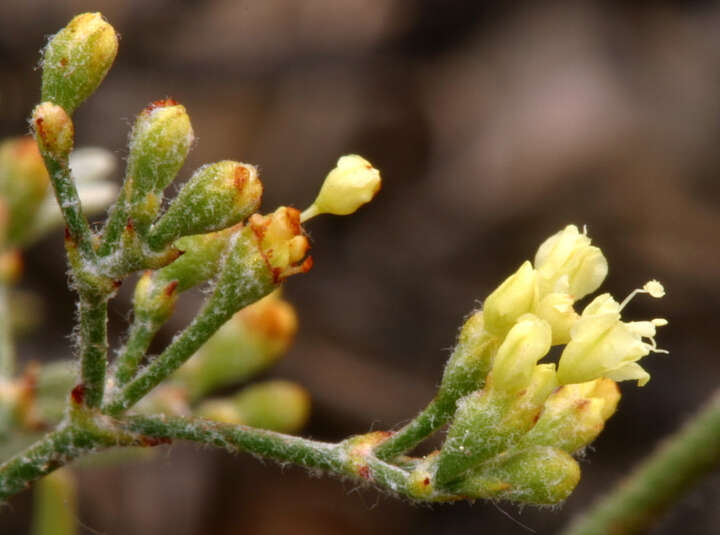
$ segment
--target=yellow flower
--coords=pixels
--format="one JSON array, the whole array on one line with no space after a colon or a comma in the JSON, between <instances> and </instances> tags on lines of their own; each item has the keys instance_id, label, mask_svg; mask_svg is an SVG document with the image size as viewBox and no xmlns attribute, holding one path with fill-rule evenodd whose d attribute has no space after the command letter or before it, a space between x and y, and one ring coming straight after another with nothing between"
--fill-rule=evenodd
<instances>
[{"instance_id":1,"label":"yellow flower","mask_svg":"<svg viewBox=\"0 0 720 535\"><path fill-rule=\"evenodd\" d=\"M335 168L328 174L314 203L301 214L301 223L319 214L326 213L337 215L348 215L354 212L362 205L370 201L380 189L381 183L380 173L367 160L357 155L346 155L339 159Z\"/></svg>"},{"instance_id":2,"label":"yellow flower","mask_svg":"<svg viewBox=\"0 0 720 535\"><path fill-rule=\"evenodd\" d=\"M495 335L504 336L516 322L519 317L531 311L537 295L537 275L530 262L526 261L514 274L509 277L484 300L483 315L486 329Z\"/></svg>"},{"instance_id":3,"label":"yellow flower","mask_svg":"<svg viewBox=\"0 0 720 535\"><path fill-rule=\"evenodd\" d=\"M621 305L608 294L602 294L594 299L584 310L580 318L571 329L571 340L565 348L561 356L558 368L558 379L562 384L586 382L599 377L607 377L616 381L636 379L640 387L646 384L651 376L636 362L651 352L666 352L657 348L654 338L657 327L667 324L665 319L657 319L649 321L627 322L621 321L621 311L628 299ZM662 286L655 281L658 286L651 284L643 289L633 292L630 297L638 293L648 293L656 298L665 294L659 290Z\"/></svg>"},{"instance_id":4,"label":"yellow flower","mask_svg":"<svg viewBox=\"0 0 720 535\"><path fill-rule=\"evenodd\" d=\"M582 235L575 225L568 225L561 231L547 239L538 249L535 259L535 269L537 270L541 296L554 292L568 293L575 301L595 291L606 277L608 270L608 264L601 250L591 245L591 241L583 231Z\"/></svg>"}]
</instances>

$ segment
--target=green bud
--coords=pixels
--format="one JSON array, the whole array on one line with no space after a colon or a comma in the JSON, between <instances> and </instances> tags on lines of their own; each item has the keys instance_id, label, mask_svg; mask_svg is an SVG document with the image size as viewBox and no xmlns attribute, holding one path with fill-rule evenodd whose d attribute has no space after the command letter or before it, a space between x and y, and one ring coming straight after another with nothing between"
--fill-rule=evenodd
<instances>
[{"instance_id":1,"label":"green bud","mask_svg":"<svg viewBox=\"0 0 720 535\"><path fill-rule=\"evenodd\" d=\"M42 158L38 150L36 142L29 137L4 140L0 145L0 198L4 201L3 216L6 239L11 243L17 243L22 240L41 206L46 195L49 182L49 177Z\"/></svg>"},{"instance_id":2,"label":"green bud","mask_svg":"<svg viewBox=\"0 0 720 535\"><path fill-rule=\"evenodd\" d=\"M191 400L197 399L217 388L245 380L255 375L274 363L290 347L298 326L297 316L292 305L280 297L276 291L236 313L228 322L216 332L194 356L175 373L174 380L186 389Z\"/></svg>"},{"instance_id":3,"label":"green bud","mask_svg":"<svg viewBox=\"0 0 720 535\"><path fill-rule=\"evenodd\" d=\"M556 448L536 446L507 456L502 456L477 468L454 487L454 491L468 498L498 499L527 504L548 505L560 503L568 497L580 480L580 470L576 461L565 452Z\"/></svg>"},{"instance_id":4,"label":"green bud","mask_svg":"<svg viewBox=\"0 0 720 535\"><path fill-rule=\"evenodd\" d=\"M178 295L177 287L178 285L176 281L172 281L164 285L156 283L153 279L153 272L147 271L139 280L136 286L134 296L134 313L136 318L141 321L147 321L154 325L160 325L166 322L172 314Z\"/></svg>"},{"instance_id":5,"label":"green bud","mask_svg":"<svg viewBox=\"0 0 720 535\"><path fill-rule=\"evenodd\" d=\"M42 83L42 100L53 102L64 108L70 116L78 106L94 92L106 75L116 57L118 46L118 39L113 27L104 20L100 13L84 13L73 18L68 25L52 37L44 51L42 63L43 70Z\"/></svg>"},{"instance_id":6,"label":"green bud","mask_svg":"<svg viewBox=\"0 0 720 535\"><path fill-rule=\"evenodd\" d=\"M200 404L195 414L226 423L238 425L244 425L288 433L296 432L305 424L308 418L310 409L310 399L308 393L301 387L289 381L275 380L247 387L234 397L229 399L210 400Z\"/></svg>"},{"instance_id":7,"label":"green bud","mask_svg":"<svg viewBox=\"0 0 720 535\"><path fill-rule=\"evenodd\" d=\"M66 162L74 143L74 127L71 119L63 108L51 102L43 102L35 107L32 116L31 122L35 139L41 153L50 155L54 158Z\"/></svg>"},{"instance_id":8,"label":"green bud","mask_svg":"<svg viewBox=\"0 0 720 535\"><path fill-rule=\"evenodd\" d=\"M530 262L526 260L518 270L518 271L505 280L501 285L488 296L484 303L483 312L486 330L503 338L520 316L531 311L537 295L537 275Z\"/></svg>"},{"instance_id":9,"label":"green bud","mask_svg":"<svg viewBox=\"0 0 720 535\"><path fill-rule=\"evenodd\" d=\"M223 229L242 221L259 207L262 190L262 185L253 166L231 161L224 161L201 167L182 188L166 212L151 229L148 241L151 247L156 250L182 236L197 234Z\"/></svg>"},{"instance_id":10,"label":"green bud","mask_svg":"<svg viewBox=\"0 0 720 535\"><path fill-rule=\"evenodd\" d=\"M153 221L161 205L163 191L173 180L184 162L194 138L193 132L188 114L183 106L178 104L172 99L158 100L145 108L136 121L130 136L127 174L129 199L131 204L130 215L134 221L142 230Z\"/></svg>"}]
</instances>

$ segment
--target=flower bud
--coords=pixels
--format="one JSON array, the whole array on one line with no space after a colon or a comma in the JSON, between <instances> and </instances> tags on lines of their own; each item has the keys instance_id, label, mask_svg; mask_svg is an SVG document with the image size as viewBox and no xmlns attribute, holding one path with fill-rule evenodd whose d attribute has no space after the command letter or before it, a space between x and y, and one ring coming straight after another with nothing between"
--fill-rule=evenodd
<instances>
[{"instance_id":1,"label":"flower bud","mask_svg":"<svg viewBox=\"0 0 720 535\"><path fill-rule=\"evenodd\" d=\"M177 282L173 281L164 285L156 283L153 279L153 272L147 270L138 281L134 294L134 315L138 320L149 322L154 325L160 325L166 322L172 314L178 295Z\"/></svg>"},{"instance_id":2,"label":"flower bud","mask_svg":"<svg viewBox=\"0 0 720 535\"><path fill-rule=\"evenodd\" d=\"M300 225L300 214L296 209L285 207L280 207L273 213L265 216L255 213L249 220L249 226L257 237L261 253L265 259L273 275L273 280L277 283L294 274L307 272L312 266L312 258L306 256L309 247L309 243Z\"/></svg>"},{"instance_id":3,"label":"flower bud","mask_svg":"<svg viewBox=\"0 0 720 535\"><path fill-rule=\"evenodd\" d=\"M577 300L595 291L606 277L608 270L608 264L602 252L599 248L590 245L592 241L585 234L581 234L575 225L568 225L565 229L548 238L538 249L535 259L535 267L539 276L540 295L556 292L567 293Z\"/></svg>"},{"instance_id":4,"label":"flower bud","mask_svg":"<svg viewBox=\"0 0 720 535\"><path fill-rule=\"evenodd\" d=\"M41 153L50 155L54 158L60 160L66 160L72 150L74 141L74 127L71 119L63 108L51 102L43 102L35 107L32 116L32 126L36 142Z\"/></svg>"},{"instance_id":5,"label":"flower bud","mask_svg":"<svg viewBox=\"0 0 720 535\"><path fill-rule=\"evenodd\" d=\"M530 381L538 360L545 356L550 349L552 334L550 326L547 322L531 314L527 314L520 317L517 322L510 330L499 348L493 364L492 373L492 382L493 388L511 395L527 387Z\"/></svg>"},{"instance_id":6,"label":"flower bud","mask_svg":"<svg viewBox=\"0 0 720 535\"><path fill-rule=\"evenodd\" d=\"M520 447L533 445L552 446L573 453L583 448L593 441L603 429L605 421L613 414L620 396L616 383L610 379L603 378L588 382L562 386L549 396L539 419L535 425L521 440Z\"/></svg>"},{"instance_id":7,"label":"flower bud","mask_svg":"<svg viewBox=\"0 0 720 535\"><path fill-rule=\"evenodd\" d=\"M519 317L531 311L536 298L537 290L537 275L530 262L526 261L520 268L488 296L483 305L483 312L486 330L503 338Z\"/></svg>"},{"instance_id":8,"label":"flower bud","mask_svg":"<svg viewBox=\"0 0 720 535\"><path fill-rule=\"evenodd\" d=\"M564 349L559 362L558 377L562 384L581 383L601 377L607 377L617 381L636 379L640 387L646 384L651 376L635 362L652 352L663 352L656 347L654 337L657 326L666 324L665 320L656 321L622 322L620 312L622 307L608 294L602 294L594 299L583 311L580 318L571 330L571 340Z\"/></svg>"},{"instance_id":9,"label":"flower bud","mask_svg":"<svg viewBox=\"0 0 720 535\"><path fill-rule=\"evenodd\" d=\"M127 176L130 181L129 190L131 207L130 214L137 225L148 225L155 217L162 201L162 193L175 177L184 162L194 138L193 132L188 114L183 106L178 104L172 99L158 100L145 108L137 118L130 137Z\"/></svg>"},{"instance_id":10,"label":"flower bud","mask_svg":"<svg viewBox=\"0 0 720 535\"><path fill-rule=\"evenodd\" d=\"M42 158L38 150L36 142L31 137L25 137L5 140L0 145L0 196L5 204L5 225L6 239L11 243L18 243L24 238L47 193L49 181L49 177Z\"/></svg>"},{"instance_id":11,"label":"flower bud","mask_svg":"<svg viewBox=\"0 0 720 535\"><path fill-rule=\"evenodd\" d=\"M573 307L573 299L569 294L553 292L542 297L538 303L533 307L533 313L550 324L552 332L552 345L566 344L570 339L570 330L579 317Z\"/></svg>"},{"instance_id":12,"label":"flower bud","mask_svg":"<svg viewBox=\"0 0 720 535\"><path fill-rule=\"evenodd\" d=\"M580 470L576 461L565 452L555 448L538 446L526 449L508 456L502 456L481 466L453 488L455 492L468 498L478 498L508 500L513 502L542 505L548 505L560 503L570 495L580 479Z\"/></svg>"},{"instance_id":13,"label":"flower bud","mask_svg":"<svg viewBox=\"0 0 720 535\"><path fill-rule=\"evenodd\" d=\"M204 233L223 229L241 221L256 210L259 206L262 193L262 186L254 166L231 161L223 161L201 167L182 188L165 213L153 226L148 237L148 242L153 250L158 250L181 236Z\"/></svg>"},{"instance_id":14,"label":"flower bud","mask_svg":"<svg viewBox=\"0 0 720 535\"><path fill-rule=\"evenodd\" d=\"M52 37L44 51L42 63L43 70L42 83L42 100L54 102L66 110L71 115L77 107L94 92L106 75L116 56L118 47L118 39L113 27L105 21L99 13L84 13L73 18L68 25Z\"/></svg>"},{"instance_id":15,"label":"flower bud","mask_svg":"<svg viewBox=\"0 0 720 535\"><path fill-rule=\"evenodd\" d=\"M353 213L361 206L369 202L377 193L381 186L381 179L379 171L372 166L368 161L357 155L346 155L339 159L336 166L327 176L315 201L302 215L301 220L305 221L310 218L323 213L338 215L347 215Z\"/></svg>"},{"instance_id":16,"label":"flower bud","mask_svg":"<svg viewBox=\"0 0 720 535\"><path fill-rule=\"evenodd\" d=\"M297 330L298 322L294 308L275 291L269 295L239 311L209 339L195 355L177 371L174 377L175 381L180 384L188 391L190 399L197 399L218 388L243 381L255 375L274 363L290 346Z\"/></svg>"},{"instance_id":17,"label":"flower bud","mask_svg":"<svg viewBox=\"0 0 720 535\"><path fill-rule=\"evenodd\" d=\"M238 425L244 425L287 433L297 432L307 421L310 410L310 399L308 393L298 385L287 381L275 380L247 387L234 397L229 399L210 400L200 404L196 412L197 415L226 423Z\"/></svg>"}]
</instances>

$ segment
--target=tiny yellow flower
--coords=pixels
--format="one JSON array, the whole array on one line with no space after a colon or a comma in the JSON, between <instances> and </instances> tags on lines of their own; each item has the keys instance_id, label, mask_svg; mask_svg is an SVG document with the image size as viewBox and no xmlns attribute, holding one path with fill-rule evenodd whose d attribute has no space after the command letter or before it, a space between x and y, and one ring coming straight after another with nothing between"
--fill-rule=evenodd
<instances>
[{"instance_id":1,"label":"tiny yellow flower","mask_svg":"<svg viewBox=\"0 0 720 535\"><path fill-rule=\"evenodd\" d=\"M534 266L537 270L541 295L555 292L568 293L575 301L595 291L605 278L608 272L608 264L601 250L591 244L590 238L584 233L580 233L576 225L568 225L565 229L548 238L539 248L536 254Z\"/></svg>"},{"instance_id":2,"label":"tiny yellow flower","mask_svg":"<svg viewBox=\"0 0 720 535\"><path fill-rule=\"evenodd\" d=\"M646 384L651 376L636 362L651 352L665 352L657 348L654 338L657 327L666 324L665 320L622 322L620 313L627 300L621 305L608 294L602 294L594 299L584 310L580 318L571 330L571 340L565 348L561 356L558 368L558 378L562 384L586 382L600 377L605 377L618 381L636 379L640 387ZM645 290L634 291L630 297L637 293L651 293Z\"/></svg>"},{"instance_id":3,"label":"tiny yellow flower","mask_svg":"<svg viewBox=\"0 0 720 535\"><path fill-rule=\"evenodd\" d=\"M573 299L570 295L565 293L553 292L543 297L534 307L532 312L549 323L552 329L552 341L553 345L564 344L570 341L570 330L579 317L573 306Z\"/></svg>"},{"instance_id":4,"label":"tiny yellow flower","mask_svg":"<svg viewBox=\"0 0 720 535\"><path fill-rule=\"evenodd\" d=\"M376 195L381 186L381 179L379 171L372 166L368 161L357 155L346 155L339 159L335 168L328 174L314 203L301 214L301 222L323 213L338 215L349 215L368 202Z\"/></svg>"},{"instance_id":5,"label":"tiny yellow flower","mask_svg":"<svg viewBox=\"0 0 720 535\"><path fill-rule=\"evenodd\" d=\"M484 300L483 315L486 329L493 334L500 336L504 336L516 322L519 317L531 311L537 295L537 275L530 262L526 261L514 274L509 277Z\"/></svg>"}]
</instances>

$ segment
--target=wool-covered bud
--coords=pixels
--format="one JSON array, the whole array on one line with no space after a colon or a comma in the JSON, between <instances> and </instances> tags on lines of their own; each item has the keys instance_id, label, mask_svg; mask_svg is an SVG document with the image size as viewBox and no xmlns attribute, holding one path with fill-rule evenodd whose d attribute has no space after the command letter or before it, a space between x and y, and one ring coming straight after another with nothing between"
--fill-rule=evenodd
<instances>
[{"instance_id":1,"label":"wool-covered bud","mask_svg":"<svg viewBox=\"0 0 720 535\"><path fill-rule=\"evenodd\" d=\"M182 166L193 142L194 136L189 117L184 107L172 99L164 99L152 103L141 112L136 121L130 136L127 172L128 181L126 194L130 203L130 215L138 226L142 227L152 222L160 207L163 191L173 180Z\"/></svg>"},{"instance_id":2,"label":"wool-covered bud","mask_svg":"<svg viewBox=\"0 0 720 535\"><path fill-rule=\"evenodd\" d=\"M576 461L564 451L556 448L536 446L506 456L502 456L479 467L453 487L454 492L468 498L498 499L527 504L548 505L560 503L570 495L580 479L580 469Z\"/></svg>"},{"instance_id":3,"label":"wool-covered bud","mask_svg":"<svg viewBox=\"0 0 720 535\"><path fill-rule=\"evenodd\" d=\"M31 120L34 136L41 153L49 155L58 160L66 160L73 147L74 141L74 128L72 120L62 107L51 102L43 102L35 107Z\"/></svg>"},{"instance_id":4,"label":"wool-covered bud","mask_svg":"<svg viewBox=\"0 0 720 535\"><path fill-rule=\"evenodd\" d=\"M243 381L267 368L288 350L293 340L298 327L297 315L293 307L276 291L239 311L209 339L197 353L177 371L174 377L175 383L182 385L191 400L197 399L218 388Z\"/></svg>"},{"instance_id":5,"label":"wool-covered bud","mask_svg":"<svg viewBox=\"0 0 720 535\"><path fill-rule=\"evenodd\" d=\"M306 390L294 383L288 381L274 380L250 386L244 389L234 397L216 400L209 400L200 404L194 414L199 416L234 425L246 425L281 432L290 433L298 431L307 421L310 410L310 399Z\"/></svg>"},{"instance_id":6,"label":"wool-covered bud","mask_svg":"<svg viewBox=\"0 0 720 535\"><path fill-rule=\"evenodd\" d=\"M546 401L542 414L536 424L521 440L520 447L535 445L552 446L573 453L583 448L593 441L603 429L605 421L613 414L620 398L620 393L616 383L610 379L602 378L585 383L564 385L551 394Z\"/></svg>"},{"instance_id":7,"label":"wool-covered bud","mask_svg":"<svg viewBox=\"0 0 720 535\"><path fill-rule=\"evenodd\" d=\"M166 284L161 288L153 279L153 272L147 270L138 281L134 294L134 313L136 318L141 321L147 321L154 325L160 325L166 322L172 314L178 295L177 287L178 285L176 281L172 281Z\"/></svg>"},{"instance_id":8,"label":"wool-covered bud","mask_svg":"<svg viewBox=\"0 0 720 535\"><path fill-rule=\"evenodd\" d=\"M526 261L514 274L509 277L496 289L486 299L483 306L483 312L486 330L503 338L519 317L531 311L537 296L537 275L530 262Z\"/></svg>"},{"instance_id":9,"label":"wool-covered bud","mask_svg":"<svg viewBox=\"0 0 720 535\"><path fill-rule=\"evenodd\" d=\"M355 212L358 208L372 200L381 187L381 179L379 171L372 166L368 161L357 155L346 155L339 159L336 166L327 176L316 199L310 207L302 213L301 219L303 222L317 215L325 213L337 215L348 215Z\"/></svg>"},{"instance_id":10,"label":"wool-covered bud","mask_svg":"<svg viewBox=\"0 0 720 535\"><path fill-rule=\"evenodd\" d=\"M42 100L54 102L66 110L71 115L77 107L95 91L108 72L116 56L118 48L118 38L112 26L104 20L100 13L84 13L73 18L68 25L52 37L45 48L42 63L43 72L42 81Z\"/></svg>"},{"instance_id":11,"label":"wool-covered bud","mask_svg":"<svg viewBox=\"0 0 720 535\"><path fill-rule=\"evenodd\" d=\"M4 201L6 239L11 243L18 243L25 235L44 199L48 188L49 177L42 158L38 150L36 142L30 137L7 139L0 144L0 198Z\"/></svg>"},{"instance_id":12,"label":"wool-covered bud","mask_svg":"<svg viewBox=\"0 0 720 535\"><path fill-rule=\"evenodd\" d=\"M530 379L523 390L516 392L507 392L495 387L492 376L484 390L472 393L459 401L457 410L438 459L436 477L438 486L447 486L460 477L464 473L485 461L511 448L533 425L541 411L544 403L548 396L558 385L553 364L533 365Z\"/></svg>"},{"instance_id":13,"label":"wool-covered bud","mask_svg":"<svg viewBox=\"0 0 720 535\"><path fill-rule=\"evenodd\" d=\"M551 327L547 322L531 314L527 314L520 317L515 325L511 328L498 350L492 368L492 385L494 389L499 390L511 395L527 387L530 381L537 362L549 352L552 336Z\"/></svg>"},{"instance_id":14,"label":"wool-covered bud","mask_svg":"<svg viewBox=\"0 0 720 535\"><path fill-rule=\"evenodd\" d=\"M273 275L273 279L278 282L294 274L307 272L312 266L312 258L306 256L309 247L309 243L302 230L300 223L300 213L295 209L287 207L280 207L273 213L265 216L255 213L249 220L249 226L257 237L261 253L265 259Z\"/></svg>"},{"instance_id":15,"label":"wool-covered bud","mask_svg":"<svg viewBox=\"0 0 720 535\"><path fill-rule=\"evenodd\" d=\"M250 165L232 161L222 161L201 167L182 188L165 213L153 226L148 237L148 242L153 250L158 250L178 238L184 236L220 230L242 221L259 207L263 189L255 167Z\"/></svg>"},{"instance_id":16,"label":"wool-covered bud","mask_svg":"<svg viewBox=\"0 0 720 535\"><path fill-rule=\"evenodd\" d=\"M574 225L569 225L542 243L536 254L534 265L539 275L538 279L541 295L556 292L569 294L575 301L595 291L607 276L608 266L607 261L599 248L591 245L591 240Z\"/></svg>"},{"instance_id":17,"label":"wool-covered bud","mask_svg":"<svg viewBox=\"0 0 720 535\"><path fill-rule=\"evenodd\" d=\"M616 381L637 379L639 387L645 385L651 376L636 362L651 352L665 352L657 347L655 341L656 327L666 325L667 321L661 318L649 321L622 322L620 313L627 300L621 306L608 294L601 294L585 307L581 316L571 330L571 339L563 351L558 365L558 378L562 384L581 383L600 377L607 377ZM660 297L665 293L658 290L650 282L650 288L638 291Z\"/></svg>"}]
</instances>

